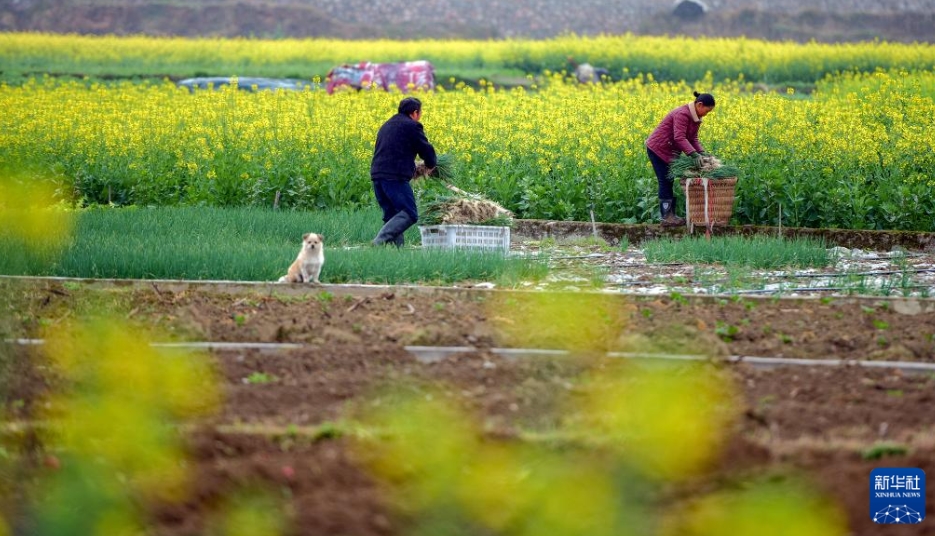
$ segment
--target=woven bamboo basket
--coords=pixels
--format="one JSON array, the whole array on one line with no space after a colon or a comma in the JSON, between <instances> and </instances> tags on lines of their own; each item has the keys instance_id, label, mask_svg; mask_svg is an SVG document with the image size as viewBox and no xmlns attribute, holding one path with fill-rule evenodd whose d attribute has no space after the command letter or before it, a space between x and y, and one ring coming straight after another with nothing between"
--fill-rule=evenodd
<instances>
[{"instance_id":1,"label":"woven bamboo basket","mask_svg":"<svg viewBox=\"0 0 935 536\"><path fill-rule=\"evenodd\" d=\"M686 221L690 228L696 225L726 225L729 221L732 214L737 178L708 179L696 178L684 178L679 180L686 197Z\"/></svg>"}]
</instances>

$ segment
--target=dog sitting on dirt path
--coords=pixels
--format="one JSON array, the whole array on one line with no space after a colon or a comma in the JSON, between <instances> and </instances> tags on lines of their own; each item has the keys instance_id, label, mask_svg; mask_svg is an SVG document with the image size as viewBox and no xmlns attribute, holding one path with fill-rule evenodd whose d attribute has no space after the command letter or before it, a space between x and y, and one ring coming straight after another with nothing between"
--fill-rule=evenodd
<instances>
[{"instance_id":1,"label":"dog sitting on dirt path","mask_svg":"<svg viewBox=\"0 0 935 536\"><path fill-rule=\"evenodd\" d=\"M324 262L324 240L323 236L315 233L307 233L303 235L303 241L302 246L296 259L289 268L287 274L281 277L278 281L280 283L303 283L301 282L320 284L319 278Z\"/></svg>"}]
</instances>

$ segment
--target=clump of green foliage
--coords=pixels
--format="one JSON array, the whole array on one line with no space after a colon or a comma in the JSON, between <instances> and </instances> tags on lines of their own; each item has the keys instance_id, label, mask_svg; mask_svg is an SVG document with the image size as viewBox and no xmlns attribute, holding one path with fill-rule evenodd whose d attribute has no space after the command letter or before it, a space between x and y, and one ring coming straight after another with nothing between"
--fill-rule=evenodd
<instances>
[{"instance_id":1,"label":"clump of green foliage","mask_svg":"<svg viewBox=\"0 0 935 536\"><path fill-rule=\"evenodd\" d=\"M303 234L312 228L325 236L328 259L322 274L323 283L362 283L387 284L423 283L446 284L461 281L517 281L540 280L548 274L548 266L535 261L470 251L424 249L419 247L373 248L368 245L381 224L379 209L300 212L250 208L162 207L84 210L76 214L74 232L67 244L58 248L59 254L53 258L22 254L22 242L0 232L0 274L89 278L180 279L246 281L276 281L294 259ZM54 232L33 238L35 248L51 248L49 243L58 239ZM406 231L406 246L419 244L419 230L414 227ZM237 248L211 247L218 243L237 243ZM0 376L6 374L0 365Z\"/></svg>"},{"instance_id":2,"label":"clump of green foliage","mask_svg":"<svg viewBox=\"0 0 935 536\"><path fill-rule=\"evenodd\" d=\"M880 443L877 443L861 452L861 457L865 460L879 460L888 457L896 457L905 456L908 452L908 448L902 445L884 442Z\"/></svg>"},{"instance_id":3,"label":"clump of green foliage","mask_svg":"<svg viewBox=\"0 0 935 536\"><path fill-rule=\"evenodd\" d=\"M788 267L824 267L831 264L832 259L823 240L807 238L784 239L764 236L744 237L727 236L727 237L673 239L666 238L648 241L642 245L648 262L652 263L671 262L679 262L713 264L722 264L728 266L743 266L758 269L768 269Z\"/></svg>"}]
</instances>

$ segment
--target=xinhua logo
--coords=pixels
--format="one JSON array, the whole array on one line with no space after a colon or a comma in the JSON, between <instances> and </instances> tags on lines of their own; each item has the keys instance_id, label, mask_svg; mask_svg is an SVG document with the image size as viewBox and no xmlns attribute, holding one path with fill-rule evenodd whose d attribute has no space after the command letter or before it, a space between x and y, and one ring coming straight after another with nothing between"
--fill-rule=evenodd
<instances>
[{"instance_id":1,"label":"xinhua logo","mask_svg":"<svg viewBox=\"0 0 935 536\"><path fill-rule=\"evenodd\" d=\"M875 524L914 524L921 523L925 518L925 500L926 492L925 473L919 468L879 468L873 470L870 475L869 489L870 495L870 515Z\"/></svg>"}]
</instances>

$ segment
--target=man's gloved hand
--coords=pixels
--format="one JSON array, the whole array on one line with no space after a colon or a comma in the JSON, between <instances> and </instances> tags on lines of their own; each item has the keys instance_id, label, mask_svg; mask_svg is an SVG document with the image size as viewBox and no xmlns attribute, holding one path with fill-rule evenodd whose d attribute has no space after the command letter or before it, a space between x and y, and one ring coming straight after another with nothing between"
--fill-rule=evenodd
<instances>
[{"instance_id":1,"label":"man's gloved hand","mask_svg":"<svg viewBox=\"0 0 935 536\"><path fill-rule=\"evenodd\" d=\"M687 156L690 156L693 160L693 162L696 167L700 167L702 162L701 161L701 153L697 152L692 153Z\"/></svg>"}]
</instances>

